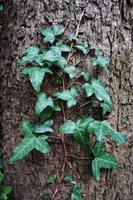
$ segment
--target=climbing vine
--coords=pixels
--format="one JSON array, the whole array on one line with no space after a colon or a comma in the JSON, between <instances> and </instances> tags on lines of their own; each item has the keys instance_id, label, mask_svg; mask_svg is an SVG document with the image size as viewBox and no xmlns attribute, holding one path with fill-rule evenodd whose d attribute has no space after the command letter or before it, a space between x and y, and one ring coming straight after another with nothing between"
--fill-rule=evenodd
<instances>
[{"instance_id":1,"label":"climbing vine","mask_svg":"<svg viewBox=\"0 0 133 200\"><path fill-rule=\"evenodd\" d=\"M61 140L64 150L64 160L62 166L61 174L55 191L51 199L54 199L60 184L64 177L64 174L67 162L69 158L68 151L65 142L65 137L70 134L79 144L82 151L92 154L92 173L96 181L100 181L100 172L101 168L110 169L116 168L119 166L115 158L110 152L106 152L105 144L106 138L110 138L117 143L122 144L125 142L125 133L121 133L115 130L108 121L100 119L100 121L89 116L84 115L80 116L80 109L95 101L99 102L98 106L101 111L103 116L107 115L111 112L112 104L109 94L109 89L104 81L98 79L98 74L99 70L109 75L109 57L100 54L98 46L95 44L90 45L87 40L80 41L77 35L72 34L67 37L63 38L64 29L59 26L55 26L55 27L42 30L42 39L43 45L37 46L33 45L25 49L24 55L20 61L20 65L24 66L21 73L29 79L36 93L35 113L40 122L41 123L35 124L26 119L22 121L23 139L13 151L9 159L9 164L12 164L21 159L22 159L34 149L43 153L48 153L50 150L50 146L47 139L52 135ZM54 121L53 117L56 112L63 114L63 122L58 129L58 134L55 134L55 130L53 130ZM52 80L55 87L54 91L50 95L47 89L47 85L45 85L45 92L42 88L47 77ZM90 57L92 65L90 71L87 66L79 67L88 56ZM76 120L71 116L68 115L68 110L74 107L78 111ZM74 196L78 189L74 188L72 196ZM81 98L83 98L87 101L81 104ZM77 193L81 196L82 190L80 187L80 192ZM79 61L77 57L77 54L81 56ZM54 181L54 179L50 179L50 181Z\"/></svg>"}]
</instances>

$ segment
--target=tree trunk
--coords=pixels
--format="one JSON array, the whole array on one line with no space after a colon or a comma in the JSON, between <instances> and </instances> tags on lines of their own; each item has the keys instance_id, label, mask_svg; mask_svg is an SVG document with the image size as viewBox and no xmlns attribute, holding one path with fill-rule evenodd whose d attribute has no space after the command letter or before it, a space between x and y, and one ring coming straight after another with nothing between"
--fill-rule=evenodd
<instances>
[{"instance_id":1,"label":"tree trunk","mask_svg":"<svg viewBox=\"0 0 133 200\"><path fill-rule=\"evenodd\" d=\"M5 8L3 16L3 30L1 34L0 45L1 53L0 72L1 80L1 132L3 153L4 171L6 175L6 184L12 185L14 190L14 200L40 200L47 196L50 198L55 189L55 185L47 186L46 181L49 176L59 176L61 165L63 159L62 154L62 146L59 142L55 141L51 144L52 148L51 153L45 156L39 153L34 152L21 161L12 166L7 165L7 161L11 152L21 139L21 123L22 119L29 118L33 112L36 98L25 79L23 80L20 74L20 70L17 65L18 61L22 54L23 49L31 44L36 44L40 39L40 29L57 24L60 24L66 27L66 34L75 33L76 27L83 9L85 9L84 15L79 30L79 37L93 39L103 51L111 57L111 74L110 81L111 95L113 103L113 111L109 118L114 127L119 131L127 131L127 141L125 145L117 145L113 143L111 148L115 155L119 161L120 165L118 169L110 171L103 171L100 183L96 183L91 175L90 164L87 160L82 160L70 159L67 165L66 172L73 174L75 182L84 188L84 200L132 200L132 168L131 164L133 156L132 153L132 146L131 133L133 130L133 65L133 8L131 0L90 0L85 7L86 0L23 0L9 0L4 3ZM55 200L70 200L71 184L67 184L63 182L60 187ZM68 143L68 149L74 154L73 148Z\"/></svg>"}]
</instances>

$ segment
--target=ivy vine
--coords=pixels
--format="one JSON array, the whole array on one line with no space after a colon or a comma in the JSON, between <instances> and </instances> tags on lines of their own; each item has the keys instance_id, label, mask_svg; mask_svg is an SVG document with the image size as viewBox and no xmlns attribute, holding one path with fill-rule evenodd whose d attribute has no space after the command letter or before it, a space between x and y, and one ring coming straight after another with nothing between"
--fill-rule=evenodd
<instances>
[{"instance_id":1,"label":"ivy vine","mask_svg":"<svg viewBox=\"0 0 133 200\"><path fill-rule=\"evenodd\" d=\"M71 135L79 144L82 151L91 152L93 156L92 161L92 173L96 181L100 181L100 171L102 168L107 169L113 169L119 166L113 155L105 150L105 142L107 137L109 137L114 141L120 144L124 144L126 137L125 133L121 133L115 130L107 120L100 121L88 116L78 117L76 121L70 116L67 116L67 110L74 107L78 104L81 109L88 104L88 102L94 98L98 101L103 114L106 115L110 113L112 108L112 102L109 93L109 89L103 80L99 80L97 75L89 71L87 67L84 67L82 71L78 72L78 67L87 57L93 50L93 55L91 59L92 67L96 72L99 69L105 73L109 74L109 57L100 55L98 47L94 44L90 46L86 40L79 42L77 35L72 34L63 40L61 36L64 32L63 28L59 26L55 26L55 27L42 30L42 35L43 47L33 46L26 48L23 56L20 61L20 65L24 66L21 73L29 79L36 93L35 113L41 122L38 124L34 124L26 119L22 122L23 136L24 136L22 140L13 151L9 159L9 164L12 164L21 159L22 159L34 149L43 153L48 153L50 150L50 146L47 139L51 136L51 134L55 135L53 128L54 121L52 117L56 111L63 114L63 123L59 128L56 137L62 141L64 152L64 161L62 167L62 172L57 186L52 198L53 199L58 190L59 185L63 179L66 165L69 158L65 141L65 135ZM47 76L56 83L55 91L49 96L47 92L42 91L42 85ZM69 59L79 53L83 55L80 60L73 62ZM81 92L86 98L87 102L81 105L80 98ZM77 189L73 189L72 199L74 199ZM47 89L47 84L44 88ZM82 188L80 193L82 193Z\"/></svg>"}]
</instances>

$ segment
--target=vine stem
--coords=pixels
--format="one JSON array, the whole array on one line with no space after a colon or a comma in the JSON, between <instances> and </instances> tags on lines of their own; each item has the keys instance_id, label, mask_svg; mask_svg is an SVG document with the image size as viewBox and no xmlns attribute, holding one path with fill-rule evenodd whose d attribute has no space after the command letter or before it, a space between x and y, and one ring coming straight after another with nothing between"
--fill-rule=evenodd
<instances>
[{"instance_id":1,"label":"vine stem","mask_svg":"<svg viewBox=\"0 0 133 200\"><path fill-rule=\"evenodd\" d=\"M59 180L57 184L54 192L52 196L51 200L54 200L55 197L58 192L60 185L64 177L65 169L67 164L68 158L69 157L70 157L67 152L66 144L65 143L65 139L64 135L61 135L62 147L63 145L64 153L64 158L61 170L61 174ZM79 19L79 23L77 25L75 36L77 36L79 32L79 28L81 24L82 19L85 11L86 5L88 4L89 0L87 0L87 3L86 1L85 7L82 12ZM63 120L65 123L66 119L66 116L64 106L63 100L62 102L62 108ZM65 75L63 75L62 81L62 85L64 91L65 89ZM68 56L67 61L69 61L71 57L73 54L74 53L69 53ZM73 48L74 44L75 43L71 43L71 49Z\"/></svg>"}]
</instances>

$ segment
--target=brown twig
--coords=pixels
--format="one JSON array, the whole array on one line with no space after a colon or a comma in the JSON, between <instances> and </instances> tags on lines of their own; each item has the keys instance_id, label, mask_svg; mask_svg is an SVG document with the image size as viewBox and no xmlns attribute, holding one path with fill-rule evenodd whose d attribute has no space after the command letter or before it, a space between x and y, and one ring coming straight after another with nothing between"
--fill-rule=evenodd
<instances>
[{"instance_id":1,"label":"brown twig","mask_svg":"<svg viewBox=\"0 0 133 200\"><path fill-rule=\"evenodd\" d=\"M87 160L92 160L92 157L80 157L73 155L68 155L68 157L71 157L76 159Z\"/></svg>"}]
</instances>

